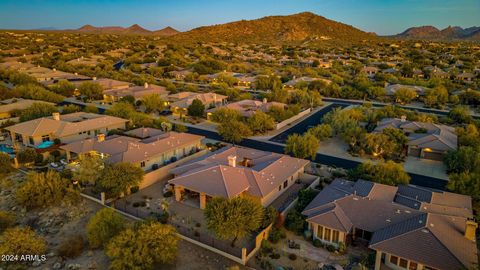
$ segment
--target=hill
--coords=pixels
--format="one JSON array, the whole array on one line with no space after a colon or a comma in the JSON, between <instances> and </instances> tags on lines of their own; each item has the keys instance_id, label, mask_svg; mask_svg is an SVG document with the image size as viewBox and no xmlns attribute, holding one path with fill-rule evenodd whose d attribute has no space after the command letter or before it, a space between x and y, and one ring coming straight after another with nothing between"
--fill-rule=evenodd
<instances>
[{"instance_id":1,"label":"hill","mask_svg":"<svg viewBox=\"0 0 480 270\"><path fill-rule=\"evenodd\" d=\"M472 27L464 29L460 27L456 26L450 26L444 29L440 30L432 26L422 26L418 27L414 27L410 28L403 32L392 37L398 38L413 39L423 39L446 40L478 40L480 33L480 27Z\"/></svg>"},{"instance_id":2,"label":"hill","mask_svg":"<svg viewBox=\"0 0 480 270\"><path fill-rule=\"evenodd\" d=\"M76 32L88 33L103 34L122 34L143 35L147 35L152 34L156 35L169 36L174 35L178 33L178 31L170 27L167 27L163 29L155 31L151 31L144 28L137 24L131 26L126 28L118 26L114 26L96 27L88 24L79 28L71 31Z\"/></svg>"},{"instance_id":3,"label":"hill","mask_svg":"<svg viewBox=\"0 0 480 270\"><path fill-rule=\"evenodd\" d=\"M189 42L230 42L243 43L247 42L252 43L276 43L299 42L329 40L340 41L357 41L374 38L374 35L364 32L349 25L330 20L309 12L305 12L297 14L285 16L271 16L253 20L244 20L223 24L196 28L187 32L183 32L172 37L172 41Z\"/></svg>"},{"instance_id":4,"label":"hill","mask_svg":"<svg viewBox=\"0 0 480 270\"><path fill-rule=\"evenodd\" d=\"M166 36L172 36L177 34L180 33L180 32L175 29L171 27L167 27L162 29L154 31L153 30L153 34L157 35Z\"/></svg>"}]
</instances>

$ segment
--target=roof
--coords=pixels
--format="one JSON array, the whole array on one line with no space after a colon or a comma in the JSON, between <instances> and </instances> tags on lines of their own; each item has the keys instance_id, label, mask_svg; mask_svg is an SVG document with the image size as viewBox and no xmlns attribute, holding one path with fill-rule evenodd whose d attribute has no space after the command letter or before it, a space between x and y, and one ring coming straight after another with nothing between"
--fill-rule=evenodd
<instances>
[{"instance_id":1,"label":"roof","mask_svg":"<svg viewBox=\"0 0 480 270\"><path fill-rule=\"evenodd\" d=\"M167 96L169 92L164 88L166 87L149 84L146 83L144 86L133 86L126 88L116 89L112 89L104 91L104 95L107 95L119 97L132 96L137 99L139 99L147 95L156 94L162 97L163 96Z\"/></svg>"},{"instance_id":2,"label":"roof","mask_svg":"<svg viewBox=\"0 0 480 270\"><path fill-rule=\"evenodd\" d=\"M457 140L458 141L454 128L444 125L432 123L411 121L394 118L385 118L380 121L374 131L375 132L381 132L387 128L397 128L410 133L408 145L415 146L421 148L428 148L440 151L456 150L458 146ZM416 133L416 131L421 129L425 129L426 133Z\"/></svg>"},{"instance_id":3,"label":"roof","mask_svg":"<svg viewBox=\"0 0 480 270\"><path fill-rule=\"evenodd\" d=\"M35 103L46 104L54 105L54 103L47 102L43 101L26 99L18 98L12 98L14 99L9 99L0 101L0 111L1 113L6 112L10 112L13 110L22 110L26 109Z\"/></svg>"},{"instance_id":4,"label":"roof","mask_svg":"<svg viewBox=\"0 0 480 270\"><path fill-rule=\"evenodd\" d=\"M134 163L150 159L161 154L170 152L171 151L196 142L204 138L205 137L186 133L169 132L144 139L140 139L124 136L108 136L104 141L100 141L96 138L91 138L65 145L60 148L77 154L86 153L92 151L108 155L107 162L111 163L122 162L127 162Z\"/></svg>"},{"instance_id":5,"label":"roof","mask_svg":"<svg viewBox=\"0 0 480 270\"><path fill-rule=\"evenodd\" d=\"M239 112L242 116L249 117L253 116L257 111L267 112L273 107L277 107L284 108L288 105L278 102L270 102L254 100L250 100L243 100L236 102L230 103L221 107L214 108L208 111L213 112L221 108L226 108L235 110Z\"/></svg>"},{"instance_id":6,"label":"roof","mask_svg":"<svg viewBox=\"0 0 480 270\"><path fill-rule=\"evenodd\" d=\"M211 196L222 196L226 198L232 198L244 191L253 196L260 197L264 197L274 190L289 177L309 163L309 161L275 153L261 151L248 148L238 147L231 147L221 149L210 155L173 169L170 172L177 176L169 182L175 185L179 185L198 192L203 192ZM235 157L237 161L235 167L229 165L228 157ZM225 186L225 192L221 192L218 185ZM249 165L243 162L248 160Z\"/></svg>"},{"instance_id":7,"label":"roof","mask_svg":"<svg viewBox=\"0 0 480 270\"><path fill-rule=\"evenodd\" d=\"M158 129L146 127L142 127L128 131L124 133L126 135L143 139L159 135L164 133L163 131Z\"/></svg>"},{"instance_id":8,"label":"roof","mask_svg":"<svg viewBox=\"0 0 480 270\"><path fill-rule=\"evenodd\" d=\"M181 92L179 93L173 94L168 96L168 100L174 101L170 104L172 108L173 107L186 108L191 105L194 100L197 99L201 101L204 105L208 105L208 104L221 101L227 99L227 96L222 95L214 93L201 93L185 92Z\"/></svg>"},{"instance_id":9,"label":"roof","mask_svg":"<svg viewBox=\"0 0 480 270\"><path fill-rule=\"evenodd\" d=\"M466 221L473 217L470 197L466 196L412 185L395 187L361 180L354 182L338 179L323 189L305 209L302 214L307 216L307 221L349 233L354 227L374 233L368 247L415 261L438 269L459 269L463 266L470 267L477 262L475 242L464 237Z\"/></svg>"},{"instance_id":10,"label":"roof","mask_svg":"<svg viewBox=\"0 0 480 270\"><path fill-rule=\"evenodd\" d=\"M424 95L425 93L428 88L419 86L411 85L393 84L391 84L385 87L387 94L388 95L395 95L395 94L398 90L403 88L408 89L415 91L418 95Z\"/></svg>"},{"instance_id":11,"label":"roof","mask_svg":"<svg viewBox=\"0 0 480 270\"><path fill-rule=\"evenodd\" d=\"M60 120L54 120L53 117L46 117L40 118L10 126L5 128L16 133L28 136L39 136L52 134L59 138L62 137L72 135L80 132L98 129L128 122L127 120L112 116L81 112L77 112L60 116Z\"/></svg>"}]
</instances>

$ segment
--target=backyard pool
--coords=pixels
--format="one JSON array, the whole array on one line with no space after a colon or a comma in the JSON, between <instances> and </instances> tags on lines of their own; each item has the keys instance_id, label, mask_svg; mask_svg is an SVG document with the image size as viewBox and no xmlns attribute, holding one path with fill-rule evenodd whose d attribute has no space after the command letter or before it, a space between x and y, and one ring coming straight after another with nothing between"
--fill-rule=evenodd
<instances>
[{"instance_id":1,"label":"backyard pool","mask_svg":"<svg viewBox=\"0 0 480 270\"><path fill-rule=\"evenodd\" d=\"M14 149L11 147L5 144L1 144L0 147L0 151L8 154L12 154L14 153Z\"/></svg>"},{"instance_id":2,"label":"backyard pool","mask_svg":"<svg viewBox=\"0 0 480 270\"><path fill-rule=\"evenodd\" d=\"M55 143L52 141L46 141L44 142L43 142L37 146L38 149L42 149L47 148L53 145Z\"/></svg>"}]
</instances>

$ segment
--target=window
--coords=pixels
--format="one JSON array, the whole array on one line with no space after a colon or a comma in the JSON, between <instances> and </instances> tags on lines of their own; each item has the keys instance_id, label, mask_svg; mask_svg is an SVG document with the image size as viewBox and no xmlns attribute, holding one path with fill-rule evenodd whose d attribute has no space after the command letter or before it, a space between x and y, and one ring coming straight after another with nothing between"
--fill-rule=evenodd
<instances>
[{"instance_id":1,"label":"window","mask_svg":"<svg viewBox=\"0 0 480 270\"><path fill-rule=\"evenodd\" d=\"M91 131L88 131L87 134L90 135L91 135Z\"/></svg>"},{"instance_id":2,"label":"window","mask_svg":"<svg viewBox=\"0 0 480 270\"><path fill-rule=\"evenodd\" d=\"M288 180L286 181L284 181L283 186L283 188L286 188L288 185Z\"/></svg>"},{"instance_id":3,"label":"window","mask_svg":"<svg viewBox=\"0 0 480 270\"><path fill-rule=\"evenodd\" d=\"M407 268L408 264L408 261L402 258L400 258L399 265L399 266L403 268Z\"/></svg>"},{"instance_id":4,"label":"window","mask_svg":"<svg viewBox=\"0 0 480 270\"><path fill-rule=\"evenodd\" d=\"M390 263L391 263L395 265L399 264L398 263L398 257L392 255L391 257L390 255Z\"/></svg>"},{"instance_id":5,"label":"window","mask_svg":"<svg viewBox=\"0 0 480 270\"><path fill-rule=\"evenodd\" d=\"M282 187L282 185L279 185L278 190L279 191L281 191Z\"/></svg>"},{"instance_id":6,"label":"window","mask_svg":"<svg viewBox=\"0 0 480 270\"><path fill-rule=\"evenodd\" d=\"M141 167L145 167L145 161L142 161L140 164Z\"/></svg>"},{"instance_id":7,"label":"window","mask_svg":"<svg viewBox=\"0 0 480 270\"><path fill-rule=\"evenodd\" d=\"M409 270L416 270L418 265L417 264L417 263L410 261L409 268Z\"/></svg>"},{"instance_id":8,"label":"window","mask_svg":"<svg viewBox=\"0 0 480 270\"><path fill-rule=\"evenodd\" d=\"M318 224L317 234L317 238L322 239L323 237L323 227L319 225Z\"/></svg>"},{"instance_id":9,"label":"window","mask_svg":"<svg viewBox=\"0 0 480 270\"><path fill-rule=\"evenodd\" d=\"M339 243L339 231L335 230L333 230L332 241L332 242L337 243Z\"/></svg>"},{"instance_id":10,"label":"window","mask_svg":"<svg viewBox=\"0 0 480 270\"><path fill-rule=\"evenodd\" d=\"M43 135L42 138L42 142L50 141L49 135Z\"/></svg>"},{"instance_id":11,"label":"window","mask_svg":"<svg viewBox=\"0 0 480 270\"><path fill-rule=\"evenodd\" d=\"M33 137L29 137L29 143L32 145L34 145L34 141Z\"/></svg>"},{"instance_id":12,"label":"window","mask_svg":"<svg viewBox=\"0 0 480 270\"><path fill-rule=\"evenodd\" d=\"M325 228L324 240L329 241L330 243L331 229Z\"/></svg>"}]
</instances>

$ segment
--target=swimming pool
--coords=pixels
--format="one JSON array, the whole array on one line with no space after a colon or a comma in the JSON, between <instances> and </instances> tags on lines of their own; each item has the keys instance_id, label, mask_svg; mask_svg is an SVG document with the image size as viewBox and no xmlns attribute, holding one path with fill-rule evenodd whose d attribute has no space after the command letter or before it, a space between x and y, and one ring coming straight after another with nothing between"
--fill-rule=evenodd
<instances>
[{"instance_id":1,"label":"swimming pool","mask_svg":"<svg viewBox=\"0 0 480 270\"><path fill-rule=\"evenodd\" d=\"M0 151L8 154L12 154L14 153L14 149L11 147L5 144L1 144L0 147Z\"/></svg>"},{"instance_id":2,"label":"swimming pool","mask_svg":"<svg viewBox=\"0 0 480 270\"><path fill-rule=\"evenodd\" d=\"M47 141L43 142L39 145L37 147L38 149L42 149L47 148L53 145L55 143L52 141Z\"/></svg>"}]
</instances>

